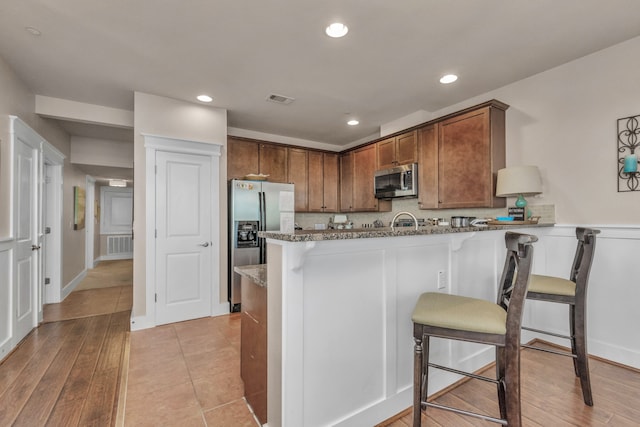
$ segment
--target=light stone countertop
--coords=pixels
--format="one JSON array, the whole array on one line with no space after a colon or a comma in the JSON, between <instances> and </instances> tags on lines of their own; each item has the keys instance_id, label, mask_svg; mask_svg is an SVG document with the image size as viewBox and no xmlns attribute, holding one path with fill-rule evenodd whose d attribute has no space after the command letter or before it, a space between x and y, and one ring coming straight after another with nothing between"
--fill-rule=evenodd
<instances>
[{"instance_id":1,"label":"light stone countertop","mask_svg":"<svg viewBox=\"0 0 640 427\"><path fill-rule=\"evenodd\" d=\"M262 287L267 287L267 264L260 264L256 265L235 266L234 271L244 277L249 279L258 285Z\"/></svg>"},{"instance_id":2,"label":"light stone countertop","mask_svg":"<svg viewBox=\"0 0 640 427\"><path fill-rule=\"evenodd\" d=\"M522 228L554 227L554 223L536 224L490 225L483 227L467 227L455 228L448 226L425 226L419 227L417 231L412 227L399 227L392 231L390 227L376 228L348 229L334 230L299 230L292 233L285 233L265 231L258 232L258 236L270 239L291 242L322 241L325 240L339 240L373 238L405 236L460 233L469 232L476 232L517 229Z\"/></svg>"}]
</instances>

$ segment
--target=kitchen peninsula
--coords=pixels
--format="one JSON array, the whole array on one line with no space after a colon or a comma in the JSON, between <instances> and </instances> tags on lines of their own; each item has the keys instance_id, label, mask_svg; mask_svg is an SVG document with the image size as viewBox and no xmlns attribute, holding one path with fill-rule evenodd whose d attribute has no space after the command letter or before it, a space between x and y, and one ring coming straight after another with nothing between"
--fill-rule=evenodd
<instances>
[{"instance_id":1,"label":"kitchen peninsula","mask_svg":"<svg viewBox=\"0 0 640 427\"><path fill-rule=\"evenodd\" d=\"M492 226L481 228L424 227L417 230L366 229L358 230L305 231L288 234L264 232L268 247L267 295L268 307L268 421L269 427L372 426L410 407L412 402L413 348L411 313L419 294L430 291L445 292L495 300L497 284L504 260L504 231L510 230L537 235L540 239L535 246L535 269L544 273L545 234L552 229L552 223L527 226ZM463 342L452 343L434 340L431 350L432 358L438 363L473 371L491 362L495 354L490 348ZM459 378L445 371L432 374L429 393L442 389Z\"/></svg>"}]
</instances>

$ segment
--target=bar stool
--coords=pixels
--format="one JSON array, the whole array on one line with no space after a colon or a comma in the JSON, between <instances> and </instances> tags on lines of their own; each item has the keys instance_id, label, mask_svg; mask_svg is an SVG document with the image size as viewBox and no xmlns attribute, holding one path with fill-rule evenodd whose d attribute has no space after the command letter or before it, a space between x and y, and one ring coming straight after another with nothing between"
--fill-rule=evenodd
<instances>
[{"instance_id":1,"label":"bar stool","mask_svg":"<svg viewBox=\"0 0 640 427\"><path fill-rule=\"evenodd\" d=\"M569 305L569 336L523 326L522 329L528 330L552 336L569 339L571 344L571 352L567 352L542 348L531 345L521 345L527 348L572 357L576 376L580 378L584 403L589 406L593 406L593 401L590 382L586 336L586 305L588 281L595 248L596 236L601 230L576 227L577 247L570 274L570 279L539 275L531 275L527 299L567 304Z\"/></svg>"},{"instance_id":2,"label":"bar stool","mask_svg":"<svg viewBox=\"0 0 640 427\"><path fill-rule=\"evenodd\" d=\"M514 427L521 427L520 390L520 331L524 302L532 264L533 250L532 244L538 240L536 236L510 232L506 232L505 237L507 252L496 303L484 300L461 296L438 293L425 293L420 296L412 315L414 326L414 392L413 427L421 427L421 410L423 406L447 410ZM496 384L501 418L496 418L427 401L428 379L428 367L440 369ZM462 371L429 362L429 337L434 337L467 341L496 346L496 379Z\"/></svg>"}]
</instances>

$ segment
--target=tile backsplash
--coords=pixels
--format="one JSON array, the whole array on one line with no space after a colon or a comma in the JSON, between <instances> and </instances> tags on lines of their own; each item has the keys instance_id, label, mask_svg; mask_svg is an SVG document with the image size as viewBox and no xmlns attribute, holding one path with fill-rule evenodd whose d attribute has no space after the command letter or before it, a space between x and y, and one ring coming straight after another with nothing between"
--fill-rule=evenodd
<instances>
[{"instance_id":1,"label":"tile backsplash","mask_svg":"<svg viewBox=\"0 0 640 427\"><path fill-rule=\"evenodd\" d=\"M422 210L417 207L417 199L413 198L407 199L396 199L392 201L392 211L388 212L362 213L346 213L348 219L353 222L355 228L362 228L364 224L371 224L378 219L382 221L385 226L389 226L391 221L396 213L403 211L408 211L415 215L418 219L436 218L444 218L449 220L451 216L471 216L479 218L492 218L507 215L507 208L481 209L466 208L460 209ZM328 224L330 219L336 214L312 213L295 213L295 219L297 224L304 229L313 229L316 224ZM555 223L555 205L530 205L528 207L533 216L540 216L540 223Z\"/></svg>"}]
</instances>

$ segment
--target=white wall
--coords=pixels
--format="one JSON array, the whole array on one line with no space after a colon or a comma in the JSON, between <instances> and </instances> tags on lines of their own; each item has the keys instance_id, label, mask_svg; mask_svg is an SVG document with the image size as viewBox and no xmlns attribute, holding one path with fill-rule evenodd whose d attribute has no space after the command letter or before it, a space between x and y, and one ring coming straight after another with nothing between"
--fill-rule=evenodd
<instances>
[{"instance_id":1,"label":"white wall","mask_svg":"<svg viewBox=\"0 0 640 427\"><path fill-rule=\"evenodd\" d=\"M70 136L54 121L42 118L35 114L35 96L13 71L1 56L0 58L0 111L0 115L16 115L25 122L65 156L63 183L63 222L62 239L63 243L62 256L62 285L70 283L84 271L84 261L85 247L84 230L73 230L73 186L78 185L85 187L85 174L73 166L69 161L70 145ZM0 239L9 236L10 225L8 213L10 209L9 197L10 169L6 130L0 132Z\"/></svg>"},{"instance_id":2,"label":"white wall","mask_svg":"<svg viewBox=\"0 0 640 427\"><path fill-rule=\"evenodd\" d=\"M640 192L617 192L617 152L616 125L617 119L640 114L640 79L638 73L640 62L640 41L639 37L539 74L435 112L435 118L493 98L511 105L507 112L507 165L531 164L539 166L543 175L544 191L541 196L528 199L531 204L556 205L556 223L585 224L640 224ZM460 76L470 79L474 76Z\"/></svg>"},{"instance_id":3,"label":"white wall","mask_svg":"<svg viewBox=\"0 0 640 427\"><path fill-rule=\"evenodd\" d=\"M77 164L96 165L103 166L127 168L133 168L134 164L133 162L134 148L132 143L128 142L91 138L71 136L71 141L70 162Z\"/></svg>"},{"instance_id":4,"label":"white wall","mask_svg":"<svg viewBox=\"0 0 640 427\"><path fill-rule=\"evenodd\" d=\"M143 318L146 313L146 275L145 271L146 261L146 216L153 214L145 209L145 195L146 179L144 138L142 134L149 134L182 140L220 144L225 148L220 164L220 206L226 206L226 153L227 121L226 110L186 102L144 93L136 92L134 103L135 120L134 127L134 161L136 166L134 173L134 255L133 318ZM227 266L226 232L221 232L220 241L220 284L226 284ZM220 211L220 230L226 230L226 208ZM226 286L220 286L220 303L227 300Z\"/></svg>"}]
</instances>

